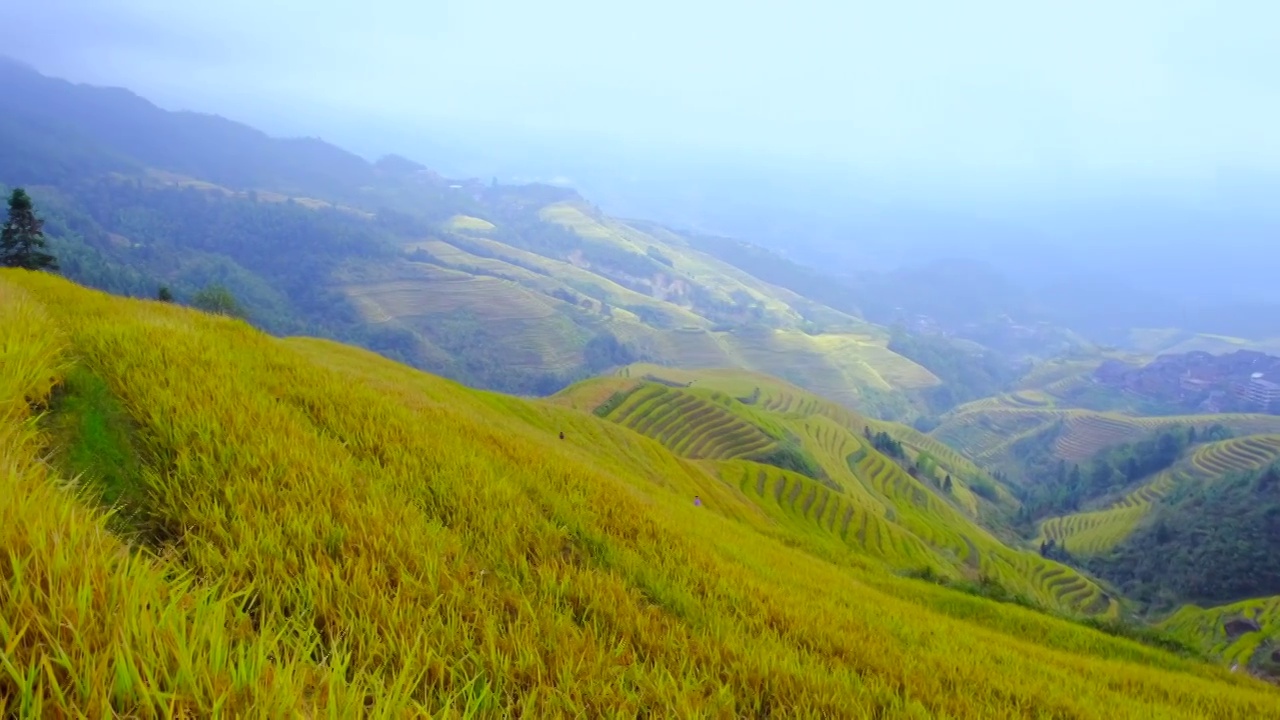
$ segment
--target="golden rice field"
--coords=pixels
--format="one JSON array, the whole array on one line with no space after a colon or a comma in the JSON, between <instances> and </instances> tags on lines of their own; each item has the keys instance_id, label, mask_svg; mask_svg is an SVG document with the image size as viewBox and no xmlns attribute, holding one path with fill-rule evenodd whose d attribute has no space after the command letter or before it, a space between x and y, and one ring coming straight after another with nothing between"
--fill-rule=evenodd
<instances>
[{"instance_id":1,"label":"golden rice field","mask_svg":"<svg viewBox=\"0 0 1280 720\"><path fill-rule=\"evenodd\" d=\"M645 384L629 394L604 417L658 441L677 454L694 459L748 458L763 454L776 447L778 439L751 422L699 392L673 389L659 384Z\"/></svg>"},{"instance_id":2,"label":"golden rice field","mask_svg":"<svg viewBox=\"0 0 1280 720\"><path fill-rule=\"evenodd\" d=\"M1280 416L1255 414L1229 414L1173 416L1133 416L1076 409L1032 408L1015 408L996 399L989 398L961 406L945 416L942 423L930 434L938 440L958 449L968 456L989 463L996 463L1004 459L1009 448L1019 439L1045 430L1060 422L1064 429L1055 442L1055 454L1066 461L1079 462L1086 460L1107 447L1140 440L1164 428L1192 425L1202 428L1220 423L1239 435L1280 433Z\"/></svg>"},{"instance_id":3,"label":"golden rice field","mask_svg":"<svg viewBox=\"0 0 1280 720\"><path fill-rule=\"evenodd\" d=\"M810 303L792 291L762 282L744 271L709 255L692 249L684 238L665 232L647 233L618 220L600 217L580 203L562 202L544 207L538 214L544 221L559 224L588 240L610 244L627 251L643 255L652 247L672 260L671 278L695 282L721 299L728 301L735 292L744 292L769 312L784 319L789 325L798 326L804 321L795 307ZM845 314L827 308L825 313L852 326L866 327L865 323Z\"/></svg>"},{"instance_id":4,"label":"golden rice field","mask_svg":"<svg viewBox=\"0 0 1280 720\"><path fill-rule=\"evenodd\" d=\"M1212 480L1231 473L1260 470L1280 459L1280 435L1254 435L1203 444L1168 470L1160 472L1110 505L1097 510L1050 518L1041 523L1037 542L1052 538L1072 553L1084 556L1098 554L1111 550L1128 536L1155 503L1172 491L1178 484L1198 480Z\"/></svg>"},{"instance_id":5,"label":"golden rice field","mask_svg":"<svg viewBox=\"0 0 1280 720\"><path fill-rule=\"evenodd\" d=\"M680 459L661 444L585 411L472 390L325 340L272 339L240 323L157 302L112 298L45 275L0 270L0 592L0 717L481 717L1254 718L1280 715L1280 693L1258 681L1049 616L894 575L832 535L833 494L803 510L816 529L791 530L719 473L718 461ZM64 461L108 462L124 467L122 505L104 511L95 475L68 476ZM108 434L112 451L100 457L78 453L93 436L96 402L128 417ZM101 395L79 395L71 379L102 387Z\"/></svg>"},{"instance_id":6,"label":"golden rice field","mask_svg":"<svg viewBox=\"0 0 1280 720\"><path fill-rule=\"evenodd\" d=\"M1134 530L1138 523L1156 501L1170 492L1177 485L1179 476L1174 470L1165 470L1111 505L1103 509L1050 518L1042 521L1036 543L1052 538L1070 553L1081 556L1096 555L1112 549L1126 538Z\"/></svg>"},{"instance_id":7,"label":"golden rice field","mask_svg":"<svg viewBox=\"0 0 1280 720\"><path fill-rule=\"evenodd\" d=\"M738 367L786 377L852 408L864 405L870 391L889 392L937 385L938 379L923 367L887 349L883 332L777 287L763 283L722 262L689 249L685 243L667 244L616 221L598 220L569 203L546 207L543 216L595 241L606 241L642 255L651 247L674 259L670 278L653 280L660 285L697 284L724 303L733 302L733 294L746 293L781 319L783 327L739 328L735 331L713 330L715 324L680 296L667 297L660 289L630 289L572 259L552 259L457 229L458 217L446 226L456 231L440 239L421 240L403 248L429 253L430 262L405 261L385 268L343 267L338 285L370 325L393 321L428 344L432 328L445 317L464 312L483 324L501 347L493 352L508 358L517 369L536 373L569 374L583 363L582 347L594 335L604 331L665 364L691 368ZM797 329L806 321L795 308L822 315L835 331L812 336ZM641 321L644 312L662 315L666 321Z\"/></svg>"},{"instance_id":8,"label":"golden rice field","mask_svg":"<svg viewBox=\"0 0 1280 720\"><path fill-rule=\"evenodd\" d=\"M844 444L852 436L860 436L868 427L872 432L889 431L914 454L926 452L935 458L944 472L953 475L956 501L972 515L978 515L978 500L967 488L968 478L979 477L989 479L983 471L954 449L912 428L867 417L773 376L745 370L723 368L700 370L688 370L641 363L618 369L617 377L635 379L654 377L666 382L681 384L691 383L693 387L719 391L738 399L757 409L781 418L805 420L805 433L809 433L808 424L824 418L835 424L837 428L827 430L824 443L833 442L838 436ZM848 452L836 452L827 446L828 455L837 466L844 467ZM580 385L565 397L576 397L586 385ZM1007 491L997 487L1002 496L1008 496ZM579 407L596 407L582 403ZM855 439L854 445L862 444Z\"/></svg>"},{"instance_id":9,"label":"golden rice field","mask_svg":"<svg viewBox=\"0 0 1280 720\"><path fill-rule=\"evenodd\" d=\"M942 575L975 579L985 574L1047 607L1083 614L1113 614L1119 609L1096 584L1076 572L1029 551L1007 547L974 521L976 497L963 486L967 479L956 472L952 493L944 497L937 486L911 476L901 466L868 446L864 438L865 428L884 429L911 439L901 426L862 419L776 380L729 370L698 372L637 365L622 369L616 377L587 382L563 392L557 401L587 410L650 437L690 460L759 460L719 466L720 478L738 487L767 514L795 526L835 536L848 547L882 561L897 570L930 567ZM762 464L783 437L790 437L822 470L821 480ZM1061 573L1056 583L1044 579ZM786 409L770 414L769 406Z\"/></svg>"},{"instance_id":10,"label":"golden rice field","mask_svg":"<svg viewBox=\"0 0 1280 720\"><path fill-rule=\"evenodd\" d=\"M447 220L444 225L446 229L455 232L473 232L484 233L495 229L495 225L487 220L470 216L462 215L455 215Z\"/></svg>"}]
</instances>

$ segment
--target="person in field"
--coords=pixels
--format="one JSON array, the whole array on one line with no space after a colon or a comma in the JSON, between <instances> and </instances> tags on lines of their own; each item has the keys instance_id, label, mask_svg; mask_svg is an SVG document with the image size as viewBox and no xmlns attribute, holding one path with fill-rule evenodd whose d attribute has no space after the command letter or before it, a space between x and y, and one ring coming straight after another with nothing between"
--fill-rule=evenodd
<instances>
[{"instance_id":1,"label":"person in field","mask_svg":"<svg viewBox=\"0 0 1280 720\"><path fill-rule=\"evenodd\" d=\"M563 431L560 431L559 435L559 439L563 440L565 439L565 435Z\"/></svg>"},{"instance_id":2,"label":"person in field","mask_svg":"<svg viewBox=\"0 0 1280 720\"><path fill-rule=\"evenodd\" d=\"M694 505L700 507L702 504L702 500L701 502L700 497L695 495L694 501Z\"/></svg>"}]
</instances>

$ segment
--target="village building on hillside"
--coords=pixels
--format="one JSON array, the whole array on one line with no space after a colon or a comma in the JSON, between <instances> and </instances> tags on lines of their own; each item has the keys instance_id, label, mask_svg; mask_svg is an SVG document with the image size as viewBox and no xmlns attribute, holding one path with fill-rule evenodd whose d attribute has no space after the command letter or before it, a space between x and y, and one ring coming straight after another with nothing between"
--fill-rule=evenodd
<instances>
[{"instance_id":1,"label":"village building on hillside","mask_svg":"<svg viewBox=\"0 0 1280 720\"><path fill-rule=\"evenodd\" d=\"M1280 413L1280 383L1267 379L1263 373L1254 373L1247 383L1241 383L1239 391L1240 397L1246 401L1257 406L1261 412L1275 412Z\"/></svg>"},{"instance_id":2,"label":"village building on hillside","mask_svg":"<svg viewBox=\"0 0 1280 720\"><path fill-rule=\"evenodd\" d=\"M1116 360L1107 360L1092 373L1094 382L1116 390L1189 409L1207 412L1259 412L1280 414L1280 357L1254 351L1241 350L1227 355L1215 355L1201 351L1160 356L1144 366L1133 365Z\"/></svg>"}]
</instances>

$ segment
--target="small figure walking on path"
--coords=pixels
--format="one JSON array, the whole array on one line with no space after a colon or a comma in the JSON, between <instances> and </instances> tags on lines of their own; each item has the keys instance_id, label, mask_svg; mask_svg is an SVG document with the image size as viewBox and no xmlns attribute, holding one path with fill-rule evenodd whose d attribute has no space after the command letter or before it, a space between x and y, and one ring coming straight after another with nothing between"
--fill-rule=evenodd
<instances>
[{"instance_id":1,"label":"small figure walking on path","mask_svg":"<svg viewBox=\"0 0 1280 720\"><path fill-rule=\"evenodd\" d=\"M694 505L700 507L702 504L702 500L701 502L700 497L695 495L694 501Z\"/></svg>"},{"instance_id":2,"label":"small figure walking on path","mask_svg":"<svg viewBox=\"0 0 1280 720\"><path fill-rule=\"evenodd\" d=\"M562 431L560 431L559 435L559 439L564 440L565 438L564 432Z\"/></svg>"}]
</instances>

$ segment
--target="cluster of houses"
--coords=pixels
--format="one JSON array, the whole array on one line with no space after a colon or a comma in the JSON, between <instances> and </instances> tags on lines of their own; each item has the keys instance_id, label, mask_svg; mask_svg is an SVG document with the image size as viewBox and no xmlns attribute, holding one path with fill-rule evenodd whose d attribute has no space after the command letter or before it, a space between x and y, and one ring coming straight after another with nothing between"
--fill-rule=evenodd
<instances>
[{"instance_id":1,"label":"cluster of houses","mask_svg":"<svg viewBox=\"0 0 1280 720\"><path fill-rule=\"evenodd\" d=\"M1115 360L1107 360L1095 370L1093 377L1099 384L1137 395L1203 412L1258 412L1280 414L1280 358L1260 352L1243 350L1224 355L1196 352L1160 356L1146 365L1138 366Z\"/></svg>"}]
</instances>

